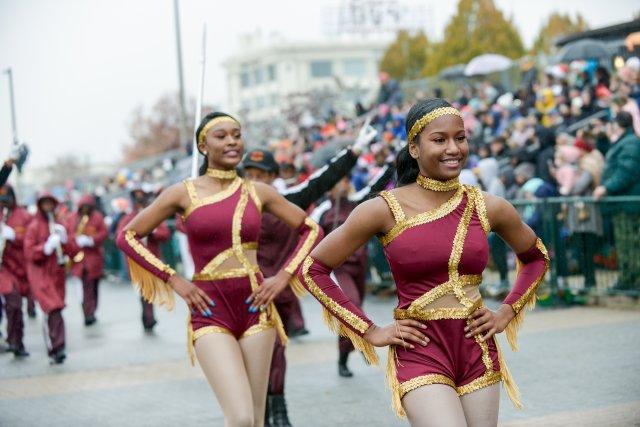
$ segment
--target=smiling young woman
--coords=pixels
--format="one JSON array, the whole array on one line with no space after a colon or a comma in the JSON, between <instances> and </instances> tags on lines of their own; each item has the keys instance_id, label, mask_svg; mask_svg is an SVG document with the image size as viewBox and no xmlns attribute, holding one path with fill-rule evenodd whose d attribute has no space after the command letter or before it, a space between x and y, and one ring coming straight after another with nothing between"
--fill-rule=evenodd
<instances>
[{"instance_id":1,"label":"smiling young woman","mask_svg":"<svg viewBox=\"0 0 640 427\"><path fill-rule=\"evenodd\" d=\"M351 340L373 364L378 360L373 346L390 346L388 361L388 381L391 388L393 405L399 416L407 416L413 426L496 426L498 417L499 382L503 382L510 398L519 406L519 394L503 360L493 335L506 330L510 345L516 346L515 336L523 316L523 308L535 301L535 291L546 273L549 261L545 248L530 228L522 222L513 206L504 200L459 183L458 177L467 159L469 149L460 112L442 99L429 99L414 105L407 115L408 144L400 151L397 161L398 187L356 207L343 225L327 236L304 261L299 278L324 307L326 319L332 329ZM380 237L396 283L399 302L394 314L395 322L383 327L376 326L358 307L351 303L330 276L330 272L374 235ZM487 233L495 231L518 255L519 270L514 286L496 313L484 307L478 290L488 259Z\"/></svg>"},{"instance_id":2,"label":"smiling young woman","mask_svg":"<svg viewBox=\"0 0 640 427\"><path fill-rule=\"evenodd\" d=\"M317 224L310 220L302 209L290 203L271 186L237 177L236 168L241 161L244 150L240 123L225 113L213 113L204 117L196 133L199 151L205 158L199 177L168 187L151 205L140 212L118 236L118 245L128 257L132 281L140 290L143 297L151 302L173 307L173 290L182 297L191 311L188 322L188 349L193 362L193 350L224 412L227 425L263 425L269 368L276 332L286 342L283 325L272 301L276 294L267 290L286 286L304 258L323 235ZM159 260L146 248L141 239L150 234L161 222L177 213L182 214L196 273L191 281L181 277L170 267ZM284 267L271 277L264 279L257 264L256 253L263 210L276 216L299 233L298 246Z\"/></svg>"}]
</instances>

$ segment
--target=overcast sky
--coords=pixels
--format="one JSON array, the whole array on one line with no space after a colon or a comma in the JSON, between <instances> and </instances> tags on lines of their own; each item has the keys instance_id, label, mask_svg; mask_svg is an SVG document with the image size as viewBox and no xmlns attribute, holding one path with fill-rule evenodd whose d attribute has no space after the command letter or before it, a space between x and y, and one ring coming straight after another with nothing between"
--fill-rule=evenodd
<instances>
[{"instance_id":1,"label":"overcast sky","mask_svg":"<svg viewBox=\"0 0 640 427\"><path fill-rule=\"evenodd\" d=\"M11 65L14 75L19 137L32 147L31 166L42 166L55 157L71 151L95 161L112 161L120 158L122 144L128 140L127 125L133 109L140 105L150 106L163 94L178 91L172 0L0 0L0 70ZM205 103L225 106L227 96L222 62L235 51L239 35L260 29L263 33L278 32L292 39L317 39L323 37L323 18L327 7L338 5L338 1L237 0L231 1L181 0L181 19L185 81L189 95L195 95L198 83L198 67L202 22L208 24L208 70L206 80ZM640 0L495 0L499 7L514 19L527 46L531 44L542 22L554 10L573 13L580 11L592 28L626 21L640 9ZM438 39L458 2L453 0L425 0L429 23L427 34ZM0 78L0 156L6 156L11 139L7 78L3 74Z\"/></svg>"}]
</instances>

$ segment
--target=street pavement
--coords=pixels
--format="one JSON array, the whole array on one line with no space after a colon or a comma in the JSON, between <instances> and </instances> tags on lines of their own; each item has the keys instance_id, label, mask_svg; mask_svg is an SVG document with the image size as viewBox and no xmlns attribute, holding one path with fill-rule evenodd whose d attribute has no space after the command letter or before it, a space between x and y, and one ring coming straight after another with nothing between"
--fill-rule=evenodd
<instances>
[{"instance_id":1,"label":"street pavement","mask_svg":"<svg viewBox=\"0 0 640 427\"><path fill-rule=\"evenodd\" d=\"M221 410L199 368L189 366L186 354L185 326L186 310L180 302L172 313L157 309L158 324L153 334L145 333L141 325L139 299L129 284L104 281L100 289L100 305L97 324L87 328L82 323L79 282L68 282L67 307L63 313L67 330L67 361L61 366L49 366L42 331L42 313L35 319L26 319L26 346L32 355L24 360L15 360L12 354L0 354L0 426L199 426L223 426ZM511 371L521 390L524 410L514 409L503 392L501 403L500 426L640 426L640 312L611 310L602 308L580 307L576 308L538 309L528 314L520 338L520 351L512 354L502 338L502 346ZM287 398L293 426L407 426L408 422L396 418L390 407L389 394L384 385L386 351L380 349L381 367L370 367L355 353L348 362L356 375L348 380L337 375L335 338L322 323L319 305L308 295L302 303L310 335L292 340L288 350ZM395 299L368 296L364 308L378 324L390 322ZM6 324L1 323L2 333L6 334Z\"/></svg>"}]
</instances>

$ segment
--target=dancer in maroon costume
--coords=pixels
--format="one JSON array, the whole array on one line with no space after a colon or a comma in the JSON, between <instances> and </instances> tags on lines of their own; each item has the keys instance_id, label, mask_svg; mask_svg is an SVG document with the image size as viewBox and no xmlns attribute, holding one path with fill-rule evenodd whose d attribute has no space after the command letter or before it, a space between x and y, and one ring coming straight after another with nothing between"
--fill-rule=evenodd
<instances>
[{"instance_id":1,"label":"dancer in maroon costume","mask_svg":"<svg viewBox=\"0 0 640 427\"><path fill-rule=\"evenodd\" d=\"M241 161L244 148L239 122L223 112L206 115L196 132L199 151L206 157L199 177L169 187L147 208L138 214L118 236L117 245L128 255L132 280L140 289L145 298L173 306L173 289L186 301L192 313L188 323L188 346L195 354L224 412L227 425L263 425L264 419L268 374L276 331L286 341L282 324L273 303L273 296L264 290L279 287L289 282L304 258L322 236L321 230L301 209L289 203L270 186L245 180L237 176L235 169ZM173 269L160 261L140 241L159 224L176 213L182 213L196 272L191 282L177 275ZM263 209L276 215L300 233L298 246L284 267L275 276L263 278L258 266L256 252Z\"/></svg>"},{"instance_id":2,"label":"dancer in maroon costume","mask_svg":"<svg viewBox=\"0 0 640 427\"><path fill-rule=\"evenodd\" d=\"M385 188L394 175L394 168L385 164L367 186L356 193L351 194L351 182L349 176L345 177L338 183L333 188L328 199L322 203L312 212L311 217L319 223L326 235L330 233L345 221L356 206L369 198L372 194L376 194ZM348 257L343 264L333 270L334 279L353 304L361 308L364 299L368 262L367 248L365 244ZM354 349L353 345L347 337L339 337L338 374L343 377L352 377L353 373L349 369L347 365L348 356Z\"/></svg>"},{"instance_id":3,"label":"dancer in maroon costume","mask_svg":"<svg viewBox=\"0 0 640 427\"><path fill-rule=\"evenodd\" d=\"M71 271L72 275L80 279L83 287L83 297L82 306L85 325L93 325L96 321L95 313L98 305L98 290L99 282L104 273L104 252L102 245L108 236L108 232L103 216L96 208L95 199L90 195L83 195L78 203L78 210L70 215L67 221L67 231L71 239L71 243L74 247L74 261Z\"/></svg>"},{"instance_id":4,"label":"dancer in maroon costume","mask_svg":"<svg viewBox=\"0 0 640 427\"><path fill-rule=\"evenodd\" d=\"M37 204L38 210L28 227L24 241L24 251L27 262L27 271L29 282L35 298L46 316L45 321L45 340L53 363L62 363L66 357L65 350L65 330L62 312L65 306L65 288L66 274L65 267L66 261L63 257L73 255L73 248L69 245L65 227L59 222L51 223L49 218L53 215L58 203L54 196L49 193L43 193L38 198ZM51 226L55 230L51 234Z\"/></svg>"},{"instance_id":5,"label":"dancer in maroon costume","mask_svg":"<svg viewBox=\"0 0 640 427\"><path fill-rule=\"evenodd\" d=\"M545 248L530 228L523 223L514 208L504 200L482 192L476 187L460 186L458 176L467 159L468 149L461 113L444 100L432 99L416 103L407 116L408 143L399 154L397 164L399 187L357 207L343 225L326 237L303 263L300 276L307 288L324 306L326 319L332 328L352 341L373 364L378 361L373 346L390 346L387 375L392 391L393 406L401 417L406 414L413 426L496 426L498 417L499 390L498 383L502 381L511 400L519 407L519 394L502 358L493 335L505 330L511 346L516 347L516 332L523 320L524 308L535 301L535 290L544 278L549 261ZM396 282L399 301L394 323L378 328L341 290L330 277L330 273L373 235L379 235ZM493 230L514 249L519 261L519 269L513 289L496 313L484 307L478 289L488 258L487 234Z\"/></svg>"},{"instance_id":6,"label":"dancer in maroon costume","mask_svg":"<svg viewBox=\"0 0 640 427\"><path fill-rule=\"evenodd\" d=\"M148 206L153 199L153 193L144 185L139 185L130 192L133 207L132 211L121 218L118 224L117 235L119 235L137 214L143 209ZM168 241L171 236L167 223L164 221L154 229L146 238L146 245L149 251L158 259L162 259L161 252L161 244ZM142 320L143 328L148 332L152 331L157 322L155 317L153 304L140 297L142 312Z\"/></svg>"},{"instance_id":7,"label":"dancer in maroon costume","mask_svg":"<svg viewBox=\"0 0 640 427\"><path fill-rule=\"evenodd\" d=\"M23 342L24 328L24 319L22 310L23 298L27 297L30 293L25 266L25 259L23 245L26 230L32 218L30 214L22 207L17 205L13 188L9 185L0 186L0 220L3 224L0 233L2 233L3 246L0 269L0 295L4 295L7 318L7 335L8 351L13 352L16 357L25 357L30 354L25 350Z\"/></svg>"}]
</instances>

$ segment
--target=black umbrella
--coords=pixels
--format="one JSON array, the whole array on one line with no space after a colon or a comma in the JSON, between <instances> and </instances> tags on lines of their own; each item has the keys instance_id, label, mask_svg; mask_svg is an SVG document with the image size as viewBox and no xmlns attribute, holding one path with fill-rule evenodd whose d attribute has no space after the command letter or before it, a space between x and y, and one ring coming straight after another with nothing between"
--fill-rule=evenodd
<instances>
[{"instance_id":1,"label":"black umbrella","mask_svg":"<svg viewBox=\"0 0 640 427\"><path fill-rule=\"evenodd\" d=\"M560 51L557 58L559 62L566 63L576 60L601 59L610 57L611 53L606 44L600 41L593 39L585 39L570 43L564 46Z\"/></svg>"}]
</instances>

